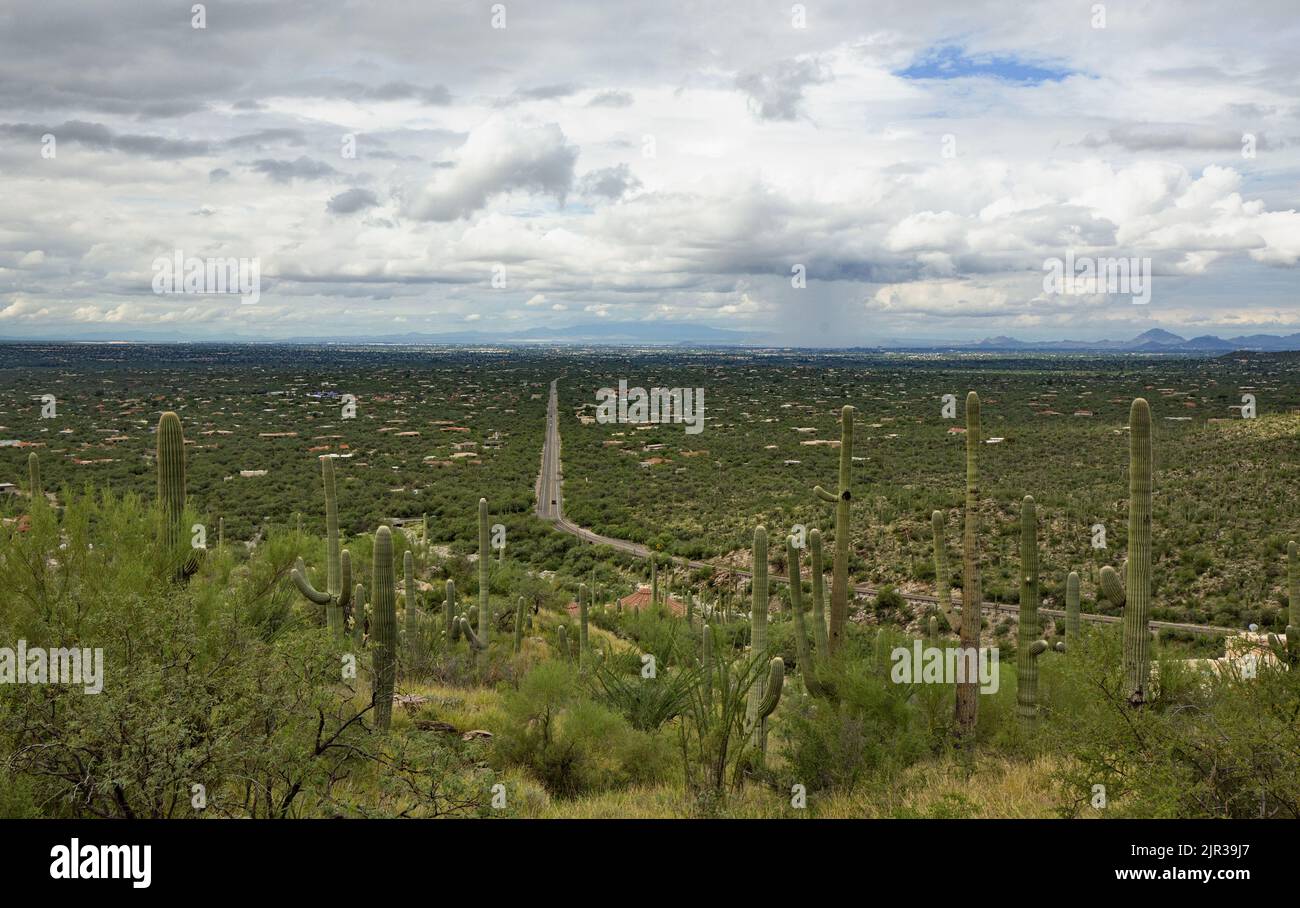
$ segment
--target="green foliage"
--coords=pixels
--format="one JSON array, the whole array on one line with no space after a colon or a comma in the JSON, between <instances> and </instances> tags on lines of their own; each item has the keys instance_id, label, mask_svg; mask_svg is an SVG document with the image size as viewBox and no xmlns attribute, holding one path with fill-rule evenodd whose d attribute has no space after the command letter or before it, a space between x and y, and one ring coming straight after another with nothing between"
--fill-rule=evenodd
<instances>
[{"instance_id":1,"label":"green foliage","mask_svg":"<svg viewBox=\"0 0 1300 908\"><path fill-rule=\"evenodd\" d=\"M1131 709L1120 634L1086 630L1069 660L1055 660L1062 702L1053 711L1055 745L1070 758L1059 778L1067 793L1066 813L1071 816L1091 807L1099 784L1105 787L1107 806L1100 813L1116 817L1245 818L1300 818L1300 781L1295 772L1295 755L1300 749L1300 673L1270 664L1260 664L1255 678L1245 678L1240 671L1202 672L1177 660L1161 660L1152 676L1151 695L1140 710Z\"/></svg>"},{"instance_id":2,"label":"green foliage","mask_svg":"<svg viewBox=\"0 0 1300 908\"><path fill-rule=\"evenodd\" d=\"M635 729L614 710L585 696L572 665L551 659L536 666L521 679L518 690L505 693L502 720L495 726L492 759L497 766L521 766L533 774L554 796L565 797L663 779L671 760L671 748L659 736Z\"/></svg>"},{"instance_id":3,"label":"green foliage","mask_svg":"<svg viewBox=\"0 0 1300 908\"><path fill-rule=\"evenodd\" d=\"M701 670L686 669L656 671L654 678L643 677L638 664L629 671L627 666L613 662L597 665L591 674L587 685L594 698L618 712L637 730L655 732L683 713L695 688L701 683Z\"/></svg>"}]
</instances>

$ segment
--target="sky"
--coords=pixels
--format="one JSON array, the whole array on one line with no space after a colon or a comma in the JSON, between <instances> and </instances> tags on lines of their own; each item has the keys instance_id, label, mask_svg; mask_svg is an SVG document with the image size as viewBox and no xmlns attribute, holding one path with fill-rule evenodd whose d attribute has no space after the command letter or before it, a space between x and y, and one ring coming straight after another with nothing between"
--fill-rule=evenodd
<instances>
[{"instance_id":1,"label":"sky","mask_svg":"<svg viewBox=\"0 0 1300 908\"><path fill-rule=\"evenodd\" d=\"M1300 20L1294 2L806 2L477 2L191 2L10 1L0 6L0 338L255 339L481 332L504 336L533 329L608 323L699 324L804 347L1013 336L1028 340L1126 338L1156 325L1186 336L1300 332ZM1045 262L1149 259L1149 294L1084 285L1067 294L1045 285ZM156 293L161 263L176 258L244 260L257 299L179 283Z\"/></svg>"}]
</instances>

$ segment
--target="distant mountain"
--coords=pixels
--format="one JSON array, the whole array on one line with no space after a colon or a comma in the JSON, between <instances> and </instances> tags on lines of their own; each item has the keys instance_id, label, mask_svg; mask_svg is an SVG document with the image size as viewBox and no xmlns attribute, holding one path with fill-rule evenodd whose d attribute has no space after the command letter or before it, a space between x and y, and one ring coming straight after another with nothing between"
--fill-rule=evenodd
<instances>
[{"instance_id":1,"label":"distant mountain","mask_svg":"<svg viewBox=\"0 0 1300 908\"><path fill-rule=\"evenodd\" d=\"M296 337L279 342L292 343L390 344L405 345L439 344L478 345L530 343L545 344L673 345L683 344L740 345L759 343L765 338L759 333L734 331L690 323L647 321L643 322L603 322L556 328L538 327L516 331L488 332L483 331L455 332L437 334L412 332L398 335L316 337Z\"/></svg>"},{"instance_id":2,"label":"distant mountain","mask_svg":"<svg viewBox=\"0 0 1300 908\"><path fill-rule=\"evenodd\" d=\"M1015 338L1003 336L984 339L974 344L950 344L951 349L977 349L995 351L1073 352L1078 351L1155 353L1222 353L1240 350L1274 352L1300 350L1300 333L1283 336L1260 334L1223 339L1212 335L1202 335L1189 340L1161 328L1152 328L1127 341L1098 340L1094 341L1061 340L1057 341L1022 341Z\"/></svg>"}]
</instances>

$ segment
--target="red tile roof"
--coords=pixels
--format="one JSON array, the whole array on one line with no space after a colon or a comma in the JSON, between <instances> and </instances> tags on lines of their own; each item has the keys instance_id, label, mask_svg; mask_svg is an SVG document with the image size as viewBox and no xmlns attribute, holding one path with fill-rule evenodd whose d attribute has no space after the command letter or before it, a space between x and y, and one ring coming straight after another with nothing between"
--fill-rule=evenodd
<instances>
[{"instance_id":1,"label":"red tile roof","mask_svg":"<svg viewBox=\"0 0 1300 908\"><path fill-rule=\"evenodd\" d=\"M635 611L640 611L650 606L651 596L651 589L647 586L641 586L637 591L619 600L619 605L624 609L629 609ZM664 603L672 614L678 616L684 616L686 611L684 603L669 595Z\"/></svg>"}]
</instances>

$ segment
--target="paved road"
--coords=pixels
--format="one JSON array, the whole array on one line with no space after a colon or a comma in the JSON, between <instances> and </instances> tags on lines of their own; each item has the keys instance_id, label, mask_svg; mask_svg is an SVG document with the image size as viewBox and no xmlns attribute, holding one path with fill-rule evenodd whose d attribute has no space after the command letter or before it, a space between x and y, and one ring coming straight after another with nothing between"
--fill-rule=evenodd
<instances>
[{"instance_id":1,"label":"paved road","mask_svg":"<svg viewBox=\"0 0 1300 908\"><path fill-rule=\"evenodd\" d=\"M573 523L563 516L562 482L556 382L552 380L547 413L547 427L539 475L536 487L537 499L536 513L539 518L551 522L557 530L570 534L585 542L607 546L639 558L650 558L650 551L645 545L601 535ZM1176 622L1151 621L1148 626L1153 629L1172 629L1205 635L1222 636L1239 633L1238 629ZM676 564L690 568L708 568L728 571L743 578L751 576L749 571L698 561L673 559ZM981 606L983 613L1004 614L1019 614L1019 605L985 602ZM934 596L899 592L904 601L936 606L938 599ZM1081 620L1096 623L1120 623L1122 617L1087 613L1080 613ZM858 597L875 597L877 589L866 584L858 584L854 588ZM1064 618L1064 610L1040 608L1041 614L1058 618ZM789 578L771 573L768 580L778 583L789 583Z\"/></svg>"}]
</instances>

